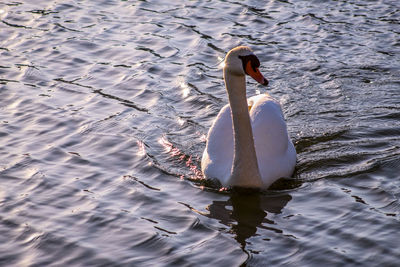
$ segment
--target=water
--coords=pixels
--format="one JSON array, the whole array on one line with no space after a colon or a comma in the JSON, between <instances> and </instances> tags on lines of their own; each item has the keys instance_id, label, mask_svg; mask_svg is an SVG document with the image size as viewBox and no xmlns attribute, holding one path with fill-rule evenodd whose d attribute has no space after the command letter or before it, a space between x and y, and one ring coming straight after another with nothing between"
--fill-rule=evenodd
<instances>
[{"instance_id":1,"label":"water","mask_svg":"<svg viewBox=\"0 0 400 267\"><path fill-rule=\"evenodd\" d=\"M263 266L267 265L320 266L397 266L400 259L398 247L400 223L400 4L396 1L237 1L50 1L5 1L0 4L0 178L0 265L9 266L89 265L104 266ZM295 176L281 181L268 191L258 193L222 192L212 184L200 180L199 165L208 129L219 110L227 101L219 64L228 50L239 44L251 45L262 62L261 70L270 81L269 93L281 101L290 134L299 153ZM248 80L248 94L253 95L265 90Z\"/></svg>"}]
</instances>

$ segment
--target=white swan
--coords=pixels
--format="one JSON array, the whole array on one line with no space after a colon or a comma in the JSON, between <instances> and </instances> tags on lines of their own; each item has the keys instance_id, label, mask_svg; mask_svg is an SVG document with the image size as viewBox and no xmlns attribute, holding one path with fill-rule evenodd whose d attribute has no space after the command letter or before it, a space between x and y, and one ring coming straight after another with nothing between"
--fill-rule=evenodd
<instances>
[{"instance_id":1,"label":"white swan","mask_svg":"<svg viewBox=\"0 0 400 267\"><path fill-rule=\"evenodd\" d=\"M260 62L249 47L240 46L229 51L225 59L223 73L229 100L229 105L224 106L219 113L208 133L207 142L201 163L202 172L207 179L218 179L224 187L236 186L267 189L274 181L282 177L291 177L296 163L296 152L293 144L288 135L285 121L279 103L267 94L259 95L246 99L246 85L245 74L249 75L265 86L268 82L259 71Z\"/></svg>"}]
</instances>

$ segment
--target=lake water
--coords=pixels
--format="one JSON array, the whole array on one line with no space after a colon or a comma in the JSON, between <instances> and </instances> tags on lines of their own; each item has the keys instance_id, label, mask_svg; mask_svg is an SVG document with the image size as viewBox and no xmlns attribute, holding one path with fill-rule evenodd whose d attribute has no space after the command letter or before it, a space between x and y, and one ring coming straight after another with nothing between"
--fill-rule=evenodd
<instances>
[{"instance_id":1,"label":"lake water","mask_svg":"<svg viewBox=\"0 0 400 267\"><path fill-rule=\"evenodd\" d=\"M397 266L400 259L400 7L399 0L365 1L350 0L326 1L279 0L263 1L155 1L4 0L0 6L0 265L5 266L333 266ZM227 102L220 64L228 50L240 44L251 46L261 61L261 70L271 83L267 90L248 79L248 95L268 92L280 101L298 154L296 171L293 177L281 180L267 191L246 193L221 190L211 183L202 181L199 166L207 132L218 112Z\"/></svg>"}]
</instances>

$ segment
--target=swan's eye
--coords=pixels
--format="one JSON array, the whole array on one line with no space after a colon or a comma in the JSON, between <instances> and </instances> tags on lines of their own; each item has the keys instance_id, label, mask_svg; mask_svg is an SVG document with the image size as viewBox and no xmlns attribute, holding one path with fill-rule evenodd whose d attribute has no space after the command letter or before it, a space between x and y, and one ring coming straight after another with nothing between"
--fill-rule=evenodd
<instances>
[{"instance_id":1,"label":"swan's eye","mask_svg":"<svg viewBox=\"0 0 400 267\"><path fill-rule=\"evenodd\" d=\"M251 64L254 71L256 71L256 69L260 67L260 63L259 59L255 56L254 55L251 59Z\"/></svg>"},{"instance_id":2,"label":"swan's eye","mask_svg":"<svg viewBox=\"0 0 400 267\"><path fill-rule=\"evenodd\" d=\"M255 73L260 66L260 62L258 58L254 55L248 55L246 56L239 56L239 59L241 59L243 67L244 72L249 75L246 70L246 67L249 61L251 64L251 66L253 69Z\"/></svg>"}]
</instances>

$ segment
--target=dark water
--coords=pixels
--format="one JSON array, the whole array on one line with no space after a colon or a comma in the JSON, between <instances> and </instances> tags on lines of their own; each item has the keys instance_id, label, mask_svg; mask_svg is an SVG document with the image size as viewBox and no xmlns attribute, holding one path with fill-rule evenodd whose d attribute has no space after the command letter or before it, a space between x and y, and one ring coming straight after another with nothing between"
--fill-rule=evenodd
<instances>
[{"instance_id":1,"label":"dark water","mask_svg":"<svg viewBox=\"0 0 400 267\"><path fill-rule=\"evenodd\" d=\"M297 266L397 266L400 259L400 5L398 1L241 1L43 1L6 1L0 3L0 265L9 266L87 265L104 266L237 266L243 264L250 266L280 265ZM281 101L291 135L299 154L296 174L263 193L220 192L210 184L201 181L198 169L207 131L219 110L227 101L219 64L228 50L239 44L251 45L262 62L262 71L271 82L269 93ZM248 82L248 95L264 92L253 81Z\"/></svg>"}]
</instances>

